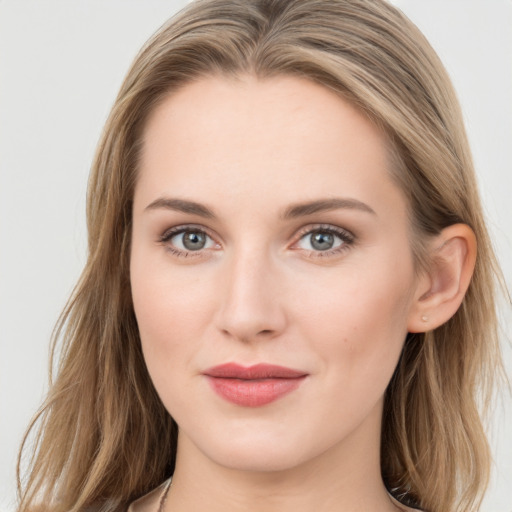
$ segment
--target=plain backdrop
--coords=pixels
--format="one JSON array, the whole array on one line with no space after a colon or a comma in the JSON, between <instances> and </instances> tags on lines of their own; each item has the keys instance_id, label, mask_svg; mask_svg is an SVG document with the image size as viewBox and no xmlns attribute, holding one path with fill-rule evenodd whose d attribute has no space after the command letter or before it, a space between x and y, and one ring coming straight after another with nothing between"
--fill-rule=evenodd
<instances>
[{"instance_id":1,"label":"plain backdrop","mask_svg":"<svg viewBox=\"0 0 512 512\"><path fill-rule=\"evenodd\" d=\"M45 394L49 339L53 326L81 270L85 255L85 194L88 171L99 134L126 70L142 43L186 1L182 0L0 0L0 512L15 511L15 460L22 433ZM512 290L512 2L508 0L397 0L393 1L422 29L442 58L455 84L464 111L486 211L508 285ZM493 477L483 512L512 512L512 401L508 393L498 403L489 428L495 461ZM503 345L510 374L512 354L506 340L512 338L510 307L503 307Z\"/></svg>"}]
</instances>

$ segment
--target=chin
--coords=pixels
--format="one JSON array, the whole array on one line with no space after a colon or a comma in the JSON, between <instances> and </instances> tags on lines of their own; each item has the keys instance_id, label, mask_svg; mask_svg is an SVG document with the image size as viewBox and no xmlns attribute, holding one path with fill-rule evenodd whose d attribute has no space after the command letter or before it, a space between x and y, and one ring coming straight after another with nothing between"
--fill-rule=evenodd
<instances>
[{"instance_id":1,"label":"chin","mask_svg":"<svg viewBox=\"0 0 512 512\"><path fill-rule=\"evenodd\" d=\"M216 456L214 462L226 468L239 471L259 473L278 472L289 470L300 465L303 461L297 452L287 453L280 450L274 450L272 446L268 448L262 447L256 447L249 450L245 449L235 450L231 450L227 453L217 454L211 454Z\"/></svg>"},{"instance_id":2,"label":"chin","mask_svg":"<svg viewBox=\"0 0 512 512\"><path fill-rule=\"evenodd\" d=\"M194 445L215 464L232 470L252 472L277 472L286 470L296 467L312 456L305 453L299 448L306 444L288 438L287 443L279 436L272 438L267 433L258 435L254 431L241 436L232 435L226 436L218 436L214 439L202 439Z\"/></svg>"}]
</instances>

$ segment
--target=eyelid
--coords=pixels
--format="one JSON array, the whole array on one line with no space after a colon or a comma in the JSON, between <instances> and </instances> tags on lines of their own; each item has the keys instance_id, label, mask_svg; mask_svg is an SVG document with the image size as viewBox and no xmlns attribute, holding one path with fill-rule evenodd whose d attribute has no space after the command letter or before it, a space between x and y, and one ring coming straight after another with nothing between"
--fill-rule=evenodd
<instances>
[{"instance_id":1,"label":"eyelid","mask_svg":"<svg viewBox=\"0 0 512 512\"><path fill-rule=\"evenodd\" d=\"M351 232L345 228L340 227L333 224L325 223L313 223L305 226L299 229L297 233L298 238L307 234L316 231L326 231L331 232L335 234L339 234L344 237L348 239L355 239L355 235Z\"/></svg>"},{"instance_id":2,"label":"eyelid","mask_svg":"<svg viewBox=\"0 0 512 512\"><path fill-rule=\"evenodd\" d=\"M180 233L187 231L194 231L203 232L209 236L211 236L207 229L203 226L194 224L181 224L165 229L163 233L159 237L159 241L167 241L173 236Z\"/></svg>"}]
</instances>

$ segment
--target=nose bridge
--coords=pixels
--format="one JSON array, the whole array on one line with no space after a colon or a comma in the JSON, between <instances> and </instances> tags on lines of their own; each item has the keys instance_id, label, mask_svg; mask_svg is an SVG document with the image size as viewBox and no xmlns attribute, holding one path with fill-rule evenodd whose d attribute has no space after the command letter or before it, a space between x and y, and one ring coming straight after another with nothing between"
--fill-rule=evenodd
<instances>
[{"instance_id":1,"label":"nose bridge","mask_svg":"<svg viewBox=\"0 0 512 512\"><path fill-rule=\"evenodd\" d=\"M233 252L225 262L224 281L221 285L223 293L219 311L219 328L225 333L237 339L247 341L263 336L270 337L275 336L281 332L285 324L285 315L278 291L280 280L278 270L269 252L261 248L244 247Z\"/></svg>"}]
</instances>

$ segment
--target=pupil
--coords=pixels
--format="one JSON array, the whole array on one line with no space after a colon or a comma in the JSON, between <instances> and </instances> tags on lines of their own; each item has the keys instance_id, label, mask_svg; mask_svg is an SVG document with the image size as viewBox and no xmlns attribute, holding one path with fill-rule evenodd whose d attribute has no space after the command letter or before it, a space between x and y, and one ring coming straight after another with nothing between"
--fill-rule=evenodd
<instances>
[{"instance_id":1,"label":"pupil","mask_svg":"<svg viewBox=\"0 0 512 512\"><path fill-rule=\"evenodd\" d=\"M199 250L204 248L206 242L206 238L204 233L196 232L185 232L183 238L183 244L186 249L191 250Z\"/></svg>"},{"instance_id":2,"label":"pupil","mask_svg":"<svg viewBox=\"0 0 512 512\"><path fill-rule=\"evenodd\" d=\"M314 249L321 250L327 250L332 248L334 243L334 236L330 233L322 232L318 232L311 235L311 244Z\"/></svg>"}]
</instances>

